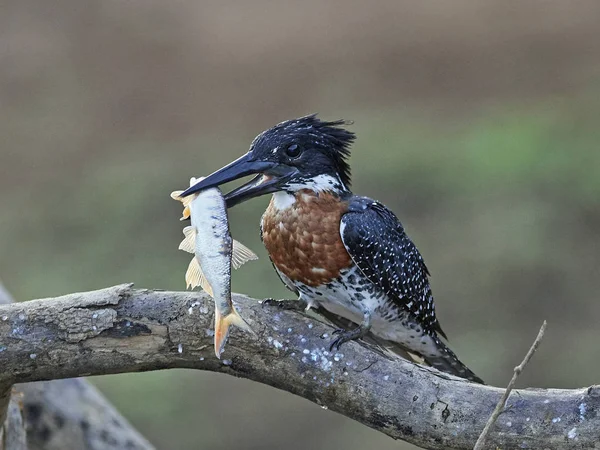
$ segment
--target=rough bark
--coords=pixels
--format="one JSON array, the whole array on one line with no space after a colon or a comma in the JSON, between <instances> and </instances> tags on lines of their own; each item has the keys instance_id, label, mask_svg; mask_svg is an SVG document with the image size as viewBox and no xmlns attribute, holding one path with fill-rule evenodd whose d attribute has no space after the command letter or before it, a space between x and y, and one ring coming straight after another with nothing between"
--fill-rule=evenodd
<instances>
[{"instance_id":1,"label":"rough bark","mask_svg":"<svg viewBox=\"0 0 600 450\"><path fill-rule=\"evenodd\" d=\"M19 401L20 399L18 393L13 393L11 384L0 384L0 449L15 450L27 450L26 434L22 412ZM0 305L13 303L12 297L0 281Z\"/></svg>"},{"instance_id":2,"label":"rough bark","mask_svg":"<svg viewBox=\"0 0 600 450\"><path fill-rule=\"evenodd\" d=\"M0 439L0 450L3 442L6 450L108 450L112 449L151 450L155 448L141 436L87 380L75 378L15 385L8 407L8 417L5 422L4 440ZM13 299L0 282L0 304L11 304ZM3 390L8 394L6 398L10 398L11 388ZM6 339L0 336L0 348Z\"/></svg>"},{"instance_id":3,"label":"rough bark","mask_svg":"<svg viewBox=\"0 0 600 450\"><path fill-rule=\"evenodd\" d=\"M257 333L257 337L233 329L221 361L213 354L211 324L213 313L212 301L200 293L135 290L128 284L102 290L0 307L0 334L4 349L0 354L0 384L181 367L214 371L251 379L296 394L391 436L429 449L471 449L502 394L503 389L478 385L399 359L391 360L356 342L346 343L339 352L333 354L326 352L332 328L302 314L259 305L257 301L243 296L234 296L234 302ZM599 437L600 419L597 414L600 403L600 386L576 390L534 389L514 390L507 403L507 407L488 438L486 448L543 448L562 449L593 448Z\"/></svg>"}]
</instances>

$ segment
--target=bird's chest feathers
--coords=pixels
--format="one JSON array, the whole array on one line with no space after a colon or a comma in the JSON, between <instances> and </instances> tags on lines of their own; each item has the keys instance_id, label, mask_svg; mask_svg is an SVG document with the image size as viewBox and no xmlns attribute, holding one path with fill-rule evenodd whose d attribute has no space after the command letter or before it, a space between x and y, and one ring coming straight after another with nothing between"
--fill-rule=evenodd
<instances>
[{"instance_id":1,"label":"bird's chest feathers","mask_svg":"<svg viewBox=\"0 0 600 450\"><path fill-rule=\"evenodd\" d=\"M262 219L262 238L271 259L276 267L292 281L314 286L325 284L338 277L341 270L351 266L351 260L341 240L340 233L340 218L347 210L347 203L332 194L326 192L316 193L309 191L299 191L294 196L284 193L275 194Z\"/></svg>"}]
</instances>

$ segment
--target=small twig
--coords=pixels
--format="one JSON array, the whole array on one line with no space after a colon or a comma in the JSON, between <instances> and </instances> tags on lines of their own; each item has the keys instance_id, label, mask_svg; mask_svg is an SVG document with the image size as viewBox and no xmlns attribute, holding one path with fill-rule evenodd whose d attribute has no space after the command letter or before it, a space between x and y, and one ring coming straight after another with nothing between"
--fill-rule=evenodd
<instances>
[{"instance_id":1,"label":"small twig","mask_svg":"<svg viewBox=\"0 0 600 450\"><path fill-rule=\"evenodd\" d=\"M502 412L519 375L520 375L538 348L544 335L547 323L548 322L544 321L539 331L537 336L529 350L520 364L514 368L514 373L505 391L490 417L478 439L473 449L474 450L482 450L486 440L493 426Z\"/></svg>"}]
</instances>

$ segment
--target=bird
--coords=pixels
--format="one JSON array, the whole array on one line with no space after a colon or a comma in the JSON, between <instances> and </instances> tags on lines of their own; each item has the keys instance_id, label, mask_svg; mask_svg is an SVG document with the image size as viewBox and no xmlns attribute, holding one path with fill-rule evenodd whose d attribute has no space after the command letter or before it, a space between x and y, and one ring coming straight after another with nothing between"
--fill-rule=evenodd
<instances>
[{"instance_id":1,"label":"bird","mask_svg":"<svg viewBox=\"0 0 600 450\"><path fill-rule=\"evenodd\" d=\"M468 368L442 340L447 338L436 317L434 299L429 281L430 273L421 254L396 215L379 201L354 194L351 189L350 150L356 137L344 120L325 121L313 114L282 122L261 133L253 140L246 154L208 176L182 193L182 197L254 174L252 180L224 195L228 208L258 196L272 194L271 200L261 219L261 237L273 266L284 284L298 296L296 304L323 309L357 325L352 329L337 329L330 350L337 350L346 342L364 337L369 333L420 357L429 365L441 371L478 383L484 382Z\"/></svg>"}]
</instances>

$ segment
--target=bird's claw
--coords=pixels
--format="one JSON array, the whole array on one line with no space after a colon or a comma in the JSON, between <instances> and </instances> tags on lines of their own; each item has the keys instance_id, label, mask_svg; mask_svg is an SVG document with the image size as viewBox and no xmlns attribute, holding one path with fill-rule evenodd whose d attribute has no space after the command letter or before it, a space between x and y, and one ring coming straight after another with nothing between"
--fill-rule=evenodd
<instances>
[{"instance_id":1,"label":"bird's claw","mask_svg":"<svg viewBox=\"0 0 600 450\"><path fill-rule=\"evenodd\" d=\"M261 305L263 307L267 305L270 306L272 306L278 301L273 298L266 298L262 300Z\"/></svg>"},{"instance_id":2,"label":"bird's claw","mask_svg":"<svg viewBox=\"0 0 600 450\"><path fill-rule=\"evenodd\" d=\"M342 345L346 342L358 339L364 336L368 330L362 327L359 327L349 331L342 329L336 329L330 334L334 335L338 335L338 337L332 341L329 348L330 352L334 350L338 351Z\"/></svg>"},{"instance_id":3,"label":"bird's claw","mask_svg":"<svg viewBox=\"0 0 600 450\"><path fill-rule=\"evenodd\" d=\"M335 350L335 351L339 351L340 347L346 340L343 339L343 337L339 337L332 341L331 345L330 343L329 351L332 352Z\"/></svg>"},{"instance_id":4,"label":"bird's claw","mask_svg":"<svg viewBox=\"0 0 600 450\"><path fill-rule=\"evenodd\" d=\"M329 349L331 353L334 349L338 352L342 344L351 340L357 339L359 336L354 330L350 331L346 331L342 329L337 329L332 332L332 334L340 335L332 341Z\"/></svg>"}]
</instances>

